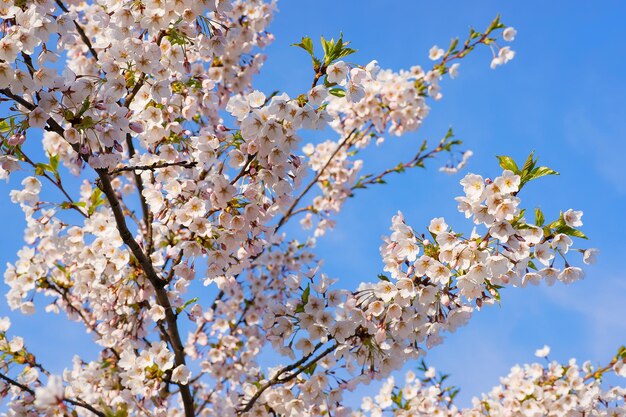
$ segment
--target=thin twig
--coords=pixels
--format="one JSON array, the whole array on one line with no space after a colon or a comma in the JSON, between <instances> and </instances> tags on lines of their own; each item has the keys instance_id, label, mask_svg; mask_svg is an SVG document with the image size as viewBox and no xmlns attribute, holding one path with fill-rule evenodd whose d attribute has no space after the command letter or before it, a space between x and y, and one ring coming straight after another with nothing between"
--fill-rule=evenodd
<instances>
[{"instance_id":1,"label":"thin twig","mask_svg":"<svg viewBox=\"0 0 626 417\"><path fill-rule=\"evenodd\" d=\"M150 165L142 165L128 166L117 168L111 171L108 175L114 175L121 172L130 171L153 171L173 166L179 166L185 168L192 168L197 165L197 161L181 161L179 162L160 162L154 163Z\"/></svg>"}]
</instances>

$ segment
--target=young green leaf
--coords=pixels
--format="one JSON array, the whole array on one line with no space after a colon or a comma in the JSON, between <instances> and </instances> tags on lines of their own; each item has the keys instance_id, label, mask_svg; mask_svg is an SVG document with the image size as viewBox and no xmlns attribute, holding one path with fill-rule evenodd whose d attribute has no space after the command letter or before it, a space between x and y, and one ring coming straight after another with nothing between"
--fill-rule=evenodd
<instances>
[{"instance_id":1,"label":"young green leaf","mask_svg":"<svg viewBox=\"0 0 626 417\"><path fill-rule=\"evenodd\" d=\"M308 37L303 37L300 43L295 43L290 46L296 46L301 48L308 52L313 58L314 50L313 41Z\"/></svg>"},{"instance_id":2,"label":"young green leaf","mask_svg":"<svg viewBox=\"0 0 626 417\"><path fill-rule=\"evenodd\" d=\"M511 157L507 156L497 156L500 165L503 169L512 171L513 172L519 175L520 171L517 165L513 159Z\"/></svg>"}]
</instances>

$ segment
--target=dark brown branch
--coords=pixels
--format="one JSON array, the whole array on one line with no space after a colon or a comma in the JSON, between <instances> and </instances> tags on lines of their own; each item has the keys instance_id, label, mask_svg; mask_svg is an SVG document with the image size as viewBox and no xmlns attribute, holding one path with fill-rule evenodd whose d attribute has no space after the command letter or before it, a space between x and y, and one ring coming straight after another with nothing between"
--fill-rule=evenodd
<instances>
[{"instance_id":1,"label":"dark brown branch","mask_svg":"<svg viewBox=\"0 0 626 417\"><path fill-rule=\"evenodd\" d=\"M280 229L291 216L295 208L296 208L300 201L317 182L337 154L343 147L356 133L356 127L339 143L337 147L333 152L328 160L313 179L293 202L290 206L287 211L279 221L276 228L276 231Z\"/></svg>"},{"instance_id":2,"label":"dark brown branch","mask_svg":"<svg viewBox=\"0 0 626 417\"><path fill-rule=\"evenodd\" d=\"M395 172L401 172L403 170L421 166L425 160L433 157L444 149L441 144L424 155L421 150L410 160L394 167L384 170L375 176L372 174L368 174L363 177L355 185L351 187L351 191L361 188L366 188L366 186L380 183L385 176Z\"/></svg>"},{"instance_id":3,"label":"dark brown branch","mask_svg":"<svg viewBox=\"0 0 626 417\"><path fill-rule=\"evenodd\" d=\"M81 400L75 400L67 398L63 398L63 401L73 405L77 407L80 407L85 409L100 417L107 417L104 413L99 411L91 405L86 403ZM17 387L23 391L27 392L32 395L35 395L35 391L32 389L24 385L1 373L0 374L0 379L1 379L10 384Z\"/></svg>"},{"instance_id":4,"label":"dark brown branch","mask_svg":"<svg viewBox=\"0 0 626 417\"><path fill-rule=\"evenodd\" d=\"M177 324L177 319L170 302L166 291L164 287L165 282L159 278L150 259L143 251L128 228L124 214L119 201L111 183L111 180L106 170L98 169L96 171L99 177L102 190L106 196L112 209L119 233L123 241L130 249L133 254L140 264L147 278L154 288L158 304L164 308L165 312L167 327L167 332L175 357L175 366L186 365L184 349ZM193 399L189 386L184 384L178 384L179 386L186 417L195 417Z\"/></svg>"},{"instance_id":5,"label":"dark brown branch","mask_svg":"<svg viewBox=\"0 0 626 417\"><path fill-rule=\"evenodd\" d=\"M150 165L141 165L122 167L113 170L108 174L113 175L121 172L128 171L152 171L173 166L179 166L185 168L192 168L197 165L197 161L183 161L179 162L164 162L154 163ZM133 151L134 154L134 148Z\"/></svg>"},{"instance_id":6,"label":"dark brown branch","mask_svg":"<svg viewBox=\"0 0 626 417\"><path fill-rule=\"evenodd\" d=\"M140 264L148 280L154 288L157 301L165 310L168 336L174 353L176 366L186 365L184 349L177 324L177 320L165 289L165 282L158 277L150 259L143 251L128 228L122 206L112 185L109 173L104 169L96 169L99 179L100 186L107 198L113 212L117 228L122 239ZM186 417L195 417L193 399L188 385L179 384L184 410ZM8 89L0 89L0 93L14 100L30 110L35 109L35 105L14 94ZM52 131L64 138L64 129L52 118L48 118L46 130ZM80 155L80 150L78 144L71 144L72 148ZM86 156L82 155L83 160L86 160Z\"/></svg>"},{"instance_id":7,"label":"dark brown branch","mask_svg":"<svg viewBox=\"0 0 626 417\"><path fill-rule=\"evenodd\" d=\"M275 385L282 384L295 378L311 365L327 355L338 347L338 343L335 343L320 353L308 362L305 364L322 345L322 343L318 343L313 351L296 362L279 370L274 377L261 386L250 399L242 409L238 411L238 414L242 414L250 410L265 390ZM283 378L279 378L284 374L292 371L296 369L298 370Z\"/></svg>"},{"instance_id":8,"label":"dark brown branch","mask_svg":"<svg viewBox=\"0 0 626 417\"><path fill-rule=\"evenodd\" d=\"M74 24L81 39L87 47L90 52L95 59L98 60L98 55L93 46L90 40L82 27L78 22L74 21ZM70 10L59 0L55 0L58 6L67 14Z\"/></svg>"}]
</instances>

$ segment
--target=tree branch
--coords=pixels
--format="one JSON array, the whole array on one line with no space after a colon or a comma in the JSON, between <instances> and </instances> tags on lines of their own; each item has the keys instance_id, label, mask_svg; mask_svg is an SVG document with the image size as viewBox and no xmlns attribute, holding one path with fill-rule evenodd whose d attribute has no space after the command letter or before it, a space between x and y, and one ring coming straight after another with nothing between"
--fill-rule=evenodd
<instances>
[{"instance_id":1,"label":"tree branch","mask_svg":"<svg viewBox=\"0 0 626 417\"><path fill-rule=\"evenodd\" d=\"M87 47L90 52L95 59L98 60L98 55L93 47L91 42L81 25L78 22L74 21L73 22L81 39ZM69 9L59 0L54 0L64 13L69 13Z\"/></svg>"},{"instance_id":2,"label":"tree branch","mask_svg":"<svg viewBox=\"0 0 626 417\"><path fill-rule=\"evenodd\" d=\"M77 407L80 407L85 409L100 417L107 417L104 413L99 411L92 406L79 399L75 400L67 398L63 398L63 401L73 405ZM35 391L27 386L20 383L16 381L4 374L0 373L0 379L1 379L10 384L17 387L23 391L27 392L32 395L35 396Z\"/></svg>"},{"instance_id":3,"label":"tree branch","mask_svg":"<svg viewBox=\"0 0 626 417\"><path fill-rule=\"evenodd\" d=\"M307 363L303 365L323 344L320 342L310 354L305 356L296 362L278 371L275 376L259 388L242 409L238 411L238 414L242 414L250 410L265 390L273 386L287 382L295 378L312 364L315 363L325 356L333 351L338 347L338 343L335 343L320 353ZM297 368L297 371L283 378L279 378L284 374L293 370Z\"/></svg>"},{"instance_id":4,"label":"tree branch","mask_svg":"<svg viewBox=\"0 0 626 417\"><path fill-rule=\"evenodd\" d=\"M120 203L112 186L109 175L105 169L95 169L99 177L102 190L107 197L115 218L118 230L123 241L130 249L133 254L140 264L147 278L154 288L158 304L164 308L165 312L167 327L167 331L171 346L174 351L176 366L182 365L186 365L184 349L181 339L177 324L177 320L168 297L167 292L164 287L165 282L160 279L156 272L150 259L143 251L128 228ZM188 385L178 384L179 386L186 417L195 417L193 399Z\"/></svg>"}]
</instances>

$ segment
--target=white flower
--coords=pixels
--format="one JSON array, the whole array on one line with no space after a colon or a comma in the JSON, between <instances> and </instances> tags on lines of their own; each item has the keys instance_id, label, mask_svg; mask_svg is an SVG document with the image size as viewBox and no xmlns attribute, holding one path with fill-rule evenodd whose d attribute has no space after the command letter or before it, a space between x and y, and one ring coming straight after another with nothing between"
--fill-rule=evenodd
<instances>
[{"instance_id":1,"label":"white flower","mask_svg":"<svg viewBox=\"0 0 626 417\"><path fill-rule=\"evenodd\" d=\"M568 252L569 248L573 243L572 239L568 236L564 234L561 233L556 235L551 243L551 247L554 249L558 249L560 251L564 254Z\"/></svg>"},{"instance_id":2,"label":"white flower","mask_svg":"<svg viewBox=\"0 0 626 417\"><path fill-rule=\"evenodd\" d=\"M36 388L34 405L41 410L48 410L59 405L63 400L65 391L61 377L52 374L48 379L47 385L44 387L40 387Z\"/></svg>"},{"instance_id":3,"label":"white flower","mask_svg":"<svg viewBox=\"0 0 626 417\"><path fill-rule=\"evenodd\" d=\"M265 103L266 97L264 93L255 90L247 95L247 100L250 106L254 108L258 108L262 106Z\"/></svg>"},{"instance_id":4,"label":"white flower","mask_svg":"<svg viewBox=\"0 0 626 417\"><path fill-rule=\"evenodd\" d=\"M596 261L597 256L599 252L599 250L595 248L589 248L583 252L583 262L586 264L594 264Z\"/></svg>"},{"instance_id":5,"label":"white flower","mask_svg":"<svg viewBox=\"0 0 626 417\"><path fill-rule=\"evenodd\" d=\"M388 303L394 298L398 291L395 285L390 282L386 281L381 281L377 286L375 291L375 295L383 301L383 302Z\"/></svg>"},{"instance_id":6,"label":"white flower","mask_svg":"<svg viewBox=\"0 0 626 417\"><path fill-rule=\"evenodd\" d=\"M626 364L624 360L624 359L617 361L614 366L613 369L616 374L622 377L626 378Z\"/></svg>"},{"instance_id":7,"label":"white flower","mask_svg":"<svg viewBox=\"0 0 626 417\"><path fill-rule=\"evenodd\" d=\"M534 246L534 255L537 260L544 265L548 266L550 262L555 256L554 252L548 243L542 243Z\"/></svg>"},{"instance_id":8,"label":"white flower","mask_svg":"<svg viewBox=\"0 0 626 417\"><path fill-rule=\"evenodd\" d=\"M567 267L559 274L557 279L562 282L568 284L579 280L584 277L584 273L581 268L575 267Z\"/></svg>"},{"instance_id":9,"label":"white flower","mask_svg":"<svg viewBox=\"0 0 626 417\"><path fill-rule=\"evenodd\" d=\"M467 274L458 277L457 284L460 294L471 300L478 298L481 294L483 289L482 285L487 275L486 272L486 268L481 264L476 264L471 268Z\"/></svg>"},{"instance_id":10,"label":"white flower","mask_svg":"<svg viewBox=\"0 0 626 417\"><path fill-rule=\"evenodd\" d=\"M515 231L509 222L505 221L501 221L494 224L489 230L490 234L494 237L498 239L503 243L506 243L509 239L509 237L515 233Z\"/></svg>"},{"instance_id":11,"label":"white flower","mask_svg":"<svg viewBox=\"0 0 626 417\"><path fill-rule=\"evenodd\" d=\"M436 235L442 232L448 231L447 230L448 226L445 221L443 217L438 217L440 218L435 218L431 220L429 227L428 226L429 231Z\"/></svg>"},{"instance_id":12,"label":"white flower","mask_svg":"<svg viewBox=\"0 0 626 417\"><path fill-rule=\"evenodd\" d=\"M318 85L309 91L308 96L309 103L314 106L320 106L324 100L328 97L328 92L327 88L323 85Z\"/></svg>"},{"instance_id":13,"label":"white flower","mask_svg":"<svg viewBox=\"0 0 626 417\"><path fill-rule=\"evenodd\" d=\"M514 58L516 52L512 51L509 46L503 47L498 51L498 56L494 57L491 63L491 68L494 69L499 65L503 65Z\"/></svg>"},{"instance_id":14,"label":"white flower","mask_svg":"<svg viewBox=\"0 0 626 417\"><path fill-rule=\"evenodd\" d=\"M546 345L544 345L544 347L535 351L535 356L542 358L544 358L548 356L550 352L550 347Z\"/></svg>"},{"instance_id":15,"label":"white flower","mask_svg":"<svg viewBox=\"0 0 626 417\"><path fill-rule=\"evenodd\" d=\"M569 209L563 213L563 219L565 222L567 226L574 228L579 227L583 225L583 223L581 220L583 213L582 211L574 211L573 209Z\"/></svg>"},{"instance_id":16,"label":"white flower","mask_svg":"<svg viewBox=\"0 0 626 417\"><path fill-rule=\"evenodd\" d=\"M481 200L485 189L484 179L481 176L469 173L460 182L463 187L464 191L469 199L473 202L477 202Z\"/></svg>"},{"instance_id":17,"label":"white flower","mask_svg":"<svg viewBox=\"0 0 626 417\"><path fill-rule=\"evenodd\" d=\"M327 75L327 81L330 83L342 84L345 80L348 74L348 68L345 62L339 61L328 66L326 73Z\"/></svg>"},{"instance_id":18,"label":"white flower","mask_svg":"<svg viewBox=\"0 0 626 417\"><path fill-rule=\"evenodd\" d=\"M517 33L517 31L512 27L507 27L503 32L503 39L508 42L510 42L514 40Z\"/></svg>"},{"instance_id":19,"label":"white flower","mask_svg":"<svg viewBox=\"0 0 626 417\"><path fill-rule=\"evenodd\" d=\"M5 332L10 328L11 324L9 317L3 317L1 318L0 319L0 332Z\"/></svg>"},{"instance_id":20,"label":"white flower","mask_svg":"<svg viewBox=\"0 0 626 417\"><path fill-rule=\"evenodd\" d=\"M449 69L448 71L451 78L454 79L458 76L458 69L460 65L459 63L454 63ZM464 156L465 158L465 155Z\"/></svg>"},{"instance_id":21,"label":"white flower","mask_svg":"<svg viewBox=\"0 0 626 417\"><path fill-rule=\"evenodd\" d=\"M385 306L384 302L380 300L378 300L369 304L369 306L367 312L375 316L379 316L384 312Z\"/></svg>"},{"instance_id":22,"label":"white flower","mask_svg":"<svg viewBox=\"0 0 626 417\"><path fill-rule=\"evenodd\" d=\"M397 255L399 258L408 260L411 262L415 261L419 252L419 247L414 239L401 239L397 244Z\"/></svg>"},{"instance_id":23,"label":"white flower","mask_svg":"<svg viewBox=\"0 0 626 417\"><path fill-rule=\"evenodd\" d=\"M46 124L49 117L47 113L43 110L41 108L37 107L29 113L28 121L30 127L45 128Z\"/></svg>"},{"instance_id":24,"label":"white flower","mask_svg":"<svg viewBox=\"0 0 626 417\"><path fill-rule=\"evenodd\" d=\"M500 189L502 193L513 193L518 191L521 179L519 175L514 174L511 170L504 170L502 176L496 178L494 182L499 189Z\"/></svg>"},{"instance_id":25,"label":"white flower","mask_svg":"<svg viewBox=\"0 0 626 417\"><path fill-rule=\"evenodd\" d=\"M437 60L441 58L445 53L445 51L441 48L435 45L429 51L429 59L434 60L432 61Z\"/></svg>"},{"instance_id":26,"label":"white flower","mask_svg":"<svg viewBox=\"0 0 626 417\"><path fill-rule=\"evenodd\" d=\"M359 84L353 81L349 81L346 86L346 93L345 97L349 102L356 103L362 100L365 96L365 91L363 87Z\"/></svg>"},{"instance_id":27,"label":"white flower","mask_svg":"<svg viewBox=\"0 0 626 417\"><path fill-rule=\"evenodd\" d=\"M180 364L182 365L177 366L172 372L172 381L176 383L184 385L188 384L188 383L190 379L191 373L188 368L184 365Z\"/></svg>"}]
</instances>

